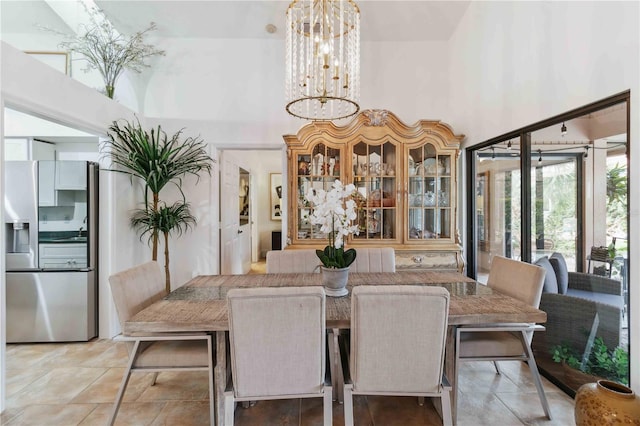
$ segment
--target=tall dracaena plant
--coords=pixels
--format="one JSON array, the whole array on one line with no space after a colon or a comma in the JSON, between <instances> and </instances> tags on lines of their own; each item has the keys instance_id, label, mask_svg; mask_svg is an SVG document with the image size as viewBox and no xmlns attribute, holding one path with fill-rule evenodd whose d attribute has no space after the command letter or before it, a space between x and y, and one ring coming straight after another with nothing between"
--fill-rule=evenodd
<instances>
[{"instance_id":1,"label":"tall dracaena plant","mask_svg":"<svg viewBox=\"0 0 640 426\"><path fill-rule=\"evenodd\" d=\"M196 225L196 218L191 214L189 203L176 202L172 205L168 206L163 202L156 211L147 208L136 210L131 218L131 225L140 232L141 240L146 234L149 240L155 238L158 232L163 234L164 239L164 246L165 274L166 280L165 284L167 293L171 292L169 261L169 235L172 233L179 235Z\"/></svg>"},{"instance_id":2,"label":"tall dracaena plant","mask_svg":"<svg viewBox=\"0 0 640 426\"><path fill-rule=\"evenodd\" d=\"M159 127L147 131L142 128L138 120L130 123L124 119L119 122L115 120L109 128L109 138L102 147L103 156L110 158L115 167L111 170L128 174L133 177L139 178L144 182L145 192L145 209L154 212L159 212L159 193L168 183L176 186L182 195L184 202L185 198L182 188L182 178L188 174L196 176L199 180L200 173L207 172L210 176L213 159L207 154L205 142L198 137L188 137L181 140L183 128L170 137ZM158 241L158 228L152 228L152 259L157 261Z\"/></svg>"}]
</instances>

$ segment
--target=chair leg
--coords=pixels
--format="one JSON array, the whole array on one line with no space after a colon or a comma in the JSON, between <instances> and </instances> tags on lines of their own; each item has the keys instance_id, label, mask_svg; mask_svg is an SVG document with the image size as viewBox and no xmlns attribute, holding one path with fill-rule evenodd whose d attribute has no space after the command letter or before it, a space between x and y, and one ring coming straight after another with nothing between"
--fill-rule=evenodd
<instances>
[{"instance_id":1,"label":"chair leg","mask_svg":"<svg viewBox=\"0 0 640 426\"><path fill-rule=\"evenodd\" d=\"M153 372L153 376L151 386L153 386L157 383L156 382L159 372L155 372L154 374Z\"/></svg>"},{"instance_id":2,"label":"chair leg","mask_svg":"<svg viewBox=\"0 0 640 426\"><path fill-rule=\"evenodd\" d=\"M234 422L234 417L235 399L232 391L226 391L224 394L224 422L225 426L233 426Z\"/></svg>"},{"instance_id":3,"label":"chair leg","mask_svg":"<svg viewBox=\"0 0 640 426\"><path fill-rule=\"evenodd\" d=\"M450 397L451 395L451 387L444 387L442 391L441 399L443 426L453 426L452 415L452 410Z\"/></svg>"},{"instance_id":4,"label":"chair leg","mask_svg":"<svg viewBox=\"0 0 640 426\"><path fill-rule=\"evenodd\" d=\"M332 387L326 386L324 388L323 404L324 426L332 426L332 396L333 392L332 391Z\"/></svg>"},{"instance_id":5,"label":"chair leg","mask_svg":"<svg viewBox=\"0 0 640 426\"><path fill-rule=\"evenodd\" d=\"M501 371L498 364L497 365L497 361L493 361L494 366L496 370L496 373L499 375L501 375Z\"/></svg>"},{"instance_id":6,"label":"chair leg","mask_svg":"<svg viewBox=\"0 0 640 426\"><path fill-rule=\"evenodd\" d=\"M208 357L208 370L209 392L210 416L210 425L212 426L216 425L215 418L215 399L214 376L214 365L213 354L212 337L208 335L207 339Z\"/></svg>"},{"instance_id":7,"label":"chair leg","mask_svg":"<svg viewBox=\"0 0 640 426\"><path fill-rule=\"evenodd\" d=\"M344 406L345 426L354 426L353 409L353 394L352 392L353 388L353 384L345 384L344 389Z\"/></svg>"},{"instance_id":8,"label":"chair leg","mask_svg":"<svg viewBox=\"0 0 640 426\"><path fill-rule=\"evenodd\" d=\"M532 376L534 380L541 403L546 416L550 421L552 418L551 413L542 384L540 375L538 371L534 356L530 347L527 343L526 338L525 332L522 332L522 340L523 346L528 357L527 363L528 363Z\"/></svg>"},{"instance_id":9,"label":"chair leg","mask_svg":"<svg viewBox=\"0 0 640 426\"><path fill-rule=\"evenodd\" d=\"M418 399L418 404L419 406L423 406L425 401L425 398L423 396L419 396Z\"/></svg>"},{"instance_id":10,"label":"chair leg","mask_svg":"<svg viewBox=\"0 0 640 426\"><path fill-rule=\"evenodd\" d=\"M131 375L131 370L135 360L137 357L137 353L140 345L140 341L135 341L134 345L129 358L128 364L125 371L120 387L116 396L116 398L108 424L111 426L114 424L115 420L121 404L124 393Z\"/></svg>"},{"instance_id":11,"label":"chair leg","mask_svg":"<svg viewBox=\"0 0 640 426\"><path fill-rule=\"evenodd\" d=\"M342 389L344 380L342 376L342 372L340 362L340 356L338 338L340 330L336 328L327 331L328 342L329 360L331 376L332 386L335 390L333 393L336 400L341 404L343 400Z\"/></svg>"},{"instance_id":12,"label":"chair leg","mask_svg":"<svg viewBox=\"0 0 640 426\"><path fill-rule=\"evenodd\" d=\"M460 341L461 329L458 327L455 331L456 336L455 347L454 370L452 386L451 398L451 402L452 410L456 410L456 414L457 413L459 401L459 390L460 384L459 379L460 363L461 365L460 356Z\"/></svg>"}]
</instances>

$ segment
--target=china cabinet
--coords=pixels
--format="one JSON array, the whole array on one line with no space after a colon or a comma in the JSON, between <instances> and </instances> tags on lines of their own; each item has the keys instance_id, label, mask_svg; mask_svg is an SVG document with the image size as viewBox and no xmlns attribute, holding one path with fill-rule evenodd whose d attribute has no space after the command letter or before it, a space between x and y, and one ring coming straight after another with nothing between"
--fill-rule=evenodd
<instances>
[{"instance_id":1,"label":"china cabinet","mask_svg":"<svg viewBox=\"0 0 640 426\"><path fill-rule=\"evenodd\" d=\"M411 126L406 125L391 112L384 110L364 110L345 126L337 126L330 122L312 122L302 127L297 134L284 136L288 158L288 248L321 248L327 244L327 236L308 220L311 208L304 195L311 189L329 190L336 179L356 185L359 234L348 237L347 247L391 246L396 250L396 269L451 269L460 270L464 267L457 228L457 163L460 143L465 136L455 134L447 124L434 120L422 120Z\"/></svg>"}]
</instances>

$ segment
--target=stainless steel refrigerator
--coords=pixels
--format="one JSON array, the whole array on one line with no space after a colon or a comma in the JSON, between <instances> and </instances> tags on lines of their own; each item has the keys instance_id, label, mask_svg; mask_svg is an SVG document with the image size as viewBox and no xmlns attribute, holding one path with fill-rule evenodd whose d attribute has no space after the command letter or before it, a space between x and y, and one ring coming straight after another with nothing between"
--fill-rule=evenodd
<instances>
[{"instance_id":1,"label":"stainless steel refrigerator","mask_svg":"<svg viewBox=\"0 0 640 426\"><path fill-rule=\"evenodd\" d=\"M6 267L6 335L8 343L87 341L97 336L97 317L98 177L98 163L79 161L7 161L5 165L5 188L4 211Z\"/></svg>"}]
</instances>

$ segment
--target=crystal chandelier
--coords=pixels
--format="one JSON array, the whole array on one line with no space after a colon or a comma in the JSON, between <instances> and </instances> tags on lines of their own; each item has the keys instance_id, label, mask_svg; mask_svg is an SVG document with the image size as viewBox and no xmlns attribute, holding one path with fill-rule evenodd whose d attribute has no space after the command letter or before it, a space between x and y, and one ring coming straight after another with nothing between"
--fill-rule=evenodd
<instances>
[{"instance_id":1,"label":"crystal chandelier","mask_svg":"<svg viewBox=\"0 0 640 426\"><path fill-rule=\"evenodd\" d=\"M286 110L292 115L303 119L324 121L341 119L355 115L359 111L360 25L360 12L353 0L294 0L287 9L286 68Z\"/></svg>"}]
</instances>

